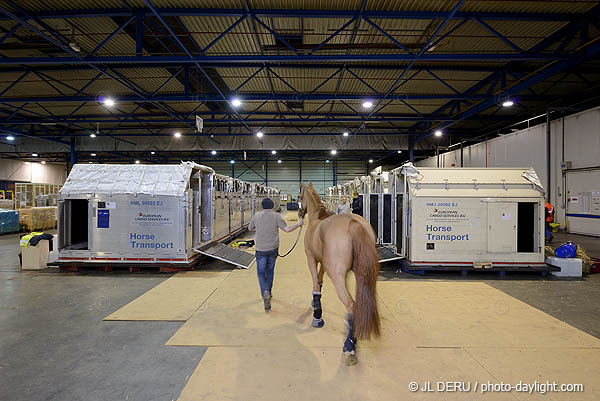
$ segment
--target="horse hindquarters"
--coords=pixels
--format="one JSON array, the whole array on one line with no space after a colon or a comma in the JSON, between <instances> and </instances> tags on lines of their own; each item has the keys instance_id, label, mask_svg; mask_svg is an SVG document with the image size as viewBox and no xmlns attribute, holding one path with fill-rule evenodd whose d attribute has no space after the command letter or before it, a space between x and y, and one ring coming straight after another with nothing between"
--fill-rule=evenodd
<instances>
[{"instance_id":1,"label":"horse hindquarters","mask_svg":"<svg viewBox=\"0 0 600 401\"><path fill-rule=\"evenodd\" d=\"M368 339L372 334L377 337L380 333L380 320L377 308L377 303L375 290L379 269L379 257L374 240L367 229L360 223L354 220L350 224L350 232L352 236L353 258L353 263L352 268L356 278L356 300L353 306L353 327L355 336L359 339Z\"/></svg>"}]
</instances>

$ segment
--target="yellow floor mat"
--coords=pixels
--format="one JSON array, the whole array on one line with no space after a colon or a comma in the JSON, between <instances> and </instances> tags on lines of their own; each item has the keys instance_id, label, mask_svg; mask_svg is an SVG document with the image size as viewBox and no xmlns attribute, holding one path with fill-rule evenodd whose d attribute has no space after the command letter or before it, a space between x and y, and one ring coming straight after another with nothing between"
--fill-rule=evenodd
<instances>
[{"instance_id":1,"label":"yellow floor mat","mask_svg":"<svg viewBox=\"0 0 600 401\"><path fill-rule=\"evenodd\" d=\"M221 282L231 273L227 272L180 272L160 284L108 316L103 320L144 321L186 321L214 291Z\"/></svg>"}]
</instances>

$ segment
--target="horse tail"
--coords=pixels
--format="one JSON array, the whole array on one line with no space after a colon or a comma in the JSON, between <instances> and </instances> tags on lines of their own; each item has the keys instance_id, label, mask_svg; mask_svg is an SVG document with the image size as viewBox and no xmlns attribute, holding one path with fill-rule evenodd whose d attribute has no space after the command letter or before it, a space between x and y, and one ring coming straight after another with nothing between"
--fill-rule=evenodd
<instances>
[{"instance_id":1,"label":"horse tail","mask_svg":"<svg viewBox=\"0 0 600 401\"><path fill-rule=\"evenodd\" d=\"M380 334L380 319L377 307L376 290L377 279L380 268L379 261L379 257L374 239L368 229L362 224L354 220L350 222L349 230L352 236L353 254L353 263L352 268L356 278L356 300L353 306L353 323L354 333L357 339L369 339L372 333L377 338Z\"/></svg>"}]
</instances>

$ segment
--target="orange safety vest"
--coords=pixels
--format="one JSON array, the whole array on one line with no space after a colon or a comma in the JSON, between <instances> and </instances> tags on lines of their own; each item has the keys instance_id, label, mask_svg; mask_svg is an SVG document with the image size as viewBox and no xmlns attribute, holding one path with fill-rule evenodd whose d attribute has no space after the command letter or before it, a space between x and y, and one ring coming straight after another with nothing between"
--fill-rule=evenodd
<instances>
[{"instance_id":1,"label":"orange safety vest","mask_svg":"<svg viewBox=\"0 0 600 401\"><path fill-rule=\"evenodd\" d=\"M550 203L546 202L545 204L546 212L546 222L553 222L554 209L552 205Z\"/></svg>"}]
</instances>

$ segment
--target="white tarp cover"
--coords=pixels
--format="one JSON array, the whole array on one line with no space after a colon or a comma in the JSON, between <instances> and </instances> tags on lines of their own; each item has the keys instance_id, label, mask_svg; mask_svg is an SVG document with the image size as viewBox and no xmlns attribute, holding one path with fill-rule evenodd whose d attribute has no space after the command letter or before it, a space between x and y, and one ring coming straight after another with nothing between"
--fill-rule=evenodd
<instances>
[{"instance_id":1,"label":"white tarp cover","mask_svg":"<svg viewBox=\"0 0 600 401\"><path fill-rule=\"evenodd\" d=\"M527 171L522 174L522 177L526 179L538 187L541 192L544 192L543 186L537 174L533 168L529 168Z\"/></svg>"},{"instance_id":2,"label":"white tarp cover","mask_svg":"<svg viewBox=\"0 0 600 401\"><path fill-rule=\"evenodd\" d=\"M110 164L75 164L73 168L61 190L61 194L87 193L104 194L137 194L183 196L187 187L191 172L193 168L205 168L191 162L183 162L178 165Z\"/></svg>"}]
</instances>

